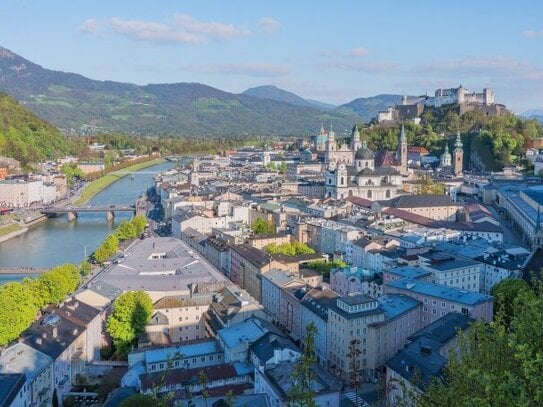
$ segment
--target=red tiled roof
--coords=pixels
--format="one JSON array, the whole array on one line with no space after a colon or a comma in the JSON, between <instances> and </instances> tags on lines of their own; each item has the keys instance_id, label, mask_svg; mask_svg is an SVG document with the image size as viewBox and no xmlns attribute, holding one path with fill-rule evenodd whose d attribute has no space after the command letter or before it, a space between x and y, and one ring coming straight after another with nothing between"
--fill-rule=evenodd
<instances>
[{"instance_id":1,"label":"red tiled roof","mask_svg":"<svg viewBox=\"0 0 543 407\"><path fill-rule=\"evenodd\" d=\"M345 199L345 200L350 202L353 203L353 204L361 207L370 208L373 202L374 201L358 197L350 196Z\"/></svg>"}]
</instances>

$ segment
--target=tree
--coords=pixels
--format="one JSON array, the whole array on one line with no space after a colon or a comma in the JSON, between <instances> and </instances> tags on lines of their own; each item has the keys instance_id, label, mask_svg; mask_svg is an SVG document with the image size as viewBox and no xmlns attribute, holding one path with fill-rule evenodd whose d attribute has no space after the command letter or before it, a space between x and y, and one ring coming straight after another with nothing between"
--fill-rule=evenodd
<instances>
[{"instance_id":1,"label":"tree","mask_svg":"<svg viewBox=\"0 0 543 407\"><path fill-rule=\"evenodd\" d=\"M283 161L279 166L279 173L282 174L286 174L287 170L287 166L286 162Z\"/></svg>"},{"instance_id":2,"label":"tree","mask_svg":"<svg viewBox=\"0 0 543 407\"><path fill-rule=\"evenodd\" d=\"M92 265L86 260L82 262L79 267L81 276L86 276L92 272Z\"/></svg>"},{"instance_id":3,"label":"tree","mask_svg":"<svg viewBox=\"0 0 543 407\"><path fill-rule=\"evenodd\" d=\"M207 401L209 397L208 380L206 373L202 370L200 370L198 376L198 380L199 384L202 388L201 394L206 406L207 407Z\"/></svg>"},{"instance_id":4,"label":"tree","mask_svg":"<svg viewBox=\"0 0 543 407\"><path fill-rule=\"evenodd\" d=\"M353 337L349 344L347 355L349 361L351 373L351 385L355 390L356 395L358 396L358 387L360 383L359 357L362 352L359 347L362 342L358 339Z\"/></svg>"},{"instance_id":5,"label":"tree","mask_svg":"<svg viewBox=\"0 0 543 407\"><path fill-rule=\"evenodd\" d=\"M491 293L495 298L494 313L502 318L507 327L514 318L515 300L521 296L529 296L534 294L532 290L526 281L522 279L505 279L492 288Z\"/></svg>"},{"instance_id":6,"label":"tree","mask_svg":"<svg viewBox=\"0 0 543 407\"><path fill-rule=\"evenodd\" d=\"M331 270L335 268L340 268L347 267L347 263L341 260L326 261L324 260L318 260L309 263L306 267L315 270L319 272L323 275L323 278L329 278Z\"/></svg>"},{"instance_id":7,"label":"tree","mask_svg":"<svg viewBox=\"0 0 543 407\"><path fill-rule=\"evenodd\" d=\"M254 222L252 228L253 232L258 235L274 234L275 232L275 227L272 221L267 221L261 218L257 218Z\"/></svg>"},{"instance_id":8,"label":"tree","mask_svg":"<svg viewBox=\"0 0 543 407\"><path fill-rule=\"evenodd\" d=\"M416 176L414 183L415 191L416 194L424 195L441 194L445 194L445 186L441 183L435 181L430 174L419 172Z\"/></svg>"},{"instance_id":9,"label":"tree","mask_svg":"<svg viewBox=\"0 0 543 407\"><path fill-rule=\"evenodd\" d=\"M72 264L64 264L53 268L39 277L37 283L40 287L43 300L46 303L57 303L63 300L66 296L74 291L80 283L80 273L78 268Z\"/></svg>"},{"instance_id":10,"label":"tree","mask_svg":"<svg viewBox=\"0 0 543 407\"><path fill-rule=\"evenodd\" d=\"M294 256L304 254L311 254L315 253L315 250L305 244L300 242L295 241L291 243L286 243L280 244L272 243L264 247L264 250L271 254L283 254L289 256Z\"/></svg>"},{"instance_id":11,"label":"tree","mask_svg":"<svg viewBox=\"0 0 543 407\"><path fill-rule=\"evenodd\" d=\"M446 367L444 381L436 380L419 400L419 406L538 406L543 404L543 387L540 382L543 375L543 337L540 332L543 325L543 291L541 282L537 280L532 282L532 290L519 289L512 301L513 309L508 325L500 312L493 323L476 322L468 331L460 335L458 340L459 350L449 356L449 362ZM506 291L510 293L516 290L505 290L502 286L498 291Z\"/></svg>"},{"instance_id":12,"label":"tree","mask_svg":"<svg viewBox=\"0 0 543 407\"><path fill-rule=\"evenodd\" d=\"M131 347L145 330L145 327L150 320L153 308L153 304L148 294L143 291L130 291L122 294L116 299L113 305L113 313L108 317L106 328L113 341L116 355L121 359L125 359Z\"/></svg>"},{"instance_id":13,"label":"tree","mask_svg":"<svg viewBox=\"0 0 543 407\"><path fill-rule=\"evenodd\" d=\"M303 342L304 346L302 355L295 365L292 372L291 377L293 385L289 394L290 401L289 405L292 407L316 407L317 405L314 400L314 392L311 386L314 375L313 369L316 362L315 349L315 337L318 332L317 328L313 322L306 326L306 333Z\"/></svg>"},{"instance_id":14,"label":"tree","mask_svg":"<svg viewBox=\"0 0 543 407\"><path fill-rule=\"evenodd\" d=\"M119 245L119 241L118 237L114 234L109 234L106 238L102 243L96 250L94 253L94 258L99 262L103 262L117 252Z\"/></svg>"}]
</instances>

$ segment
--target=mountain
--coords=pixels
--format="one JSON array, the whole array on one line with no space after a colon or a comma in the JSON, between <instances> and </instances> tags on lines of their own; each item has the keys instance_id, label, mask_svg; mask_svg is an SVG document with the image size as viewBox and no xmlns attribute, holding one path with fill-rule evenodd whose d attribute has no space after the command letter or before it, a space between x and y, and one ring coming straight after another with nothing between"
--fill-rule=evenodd
<instances>
[{"instance_id":1,"label":"mountain","mask_svg":"<svg viewBox=\"0 0 543 407\"><path fill-rule=\"evenodd\" d=\"M521 114L521 116L526 118L529 119L536 119L538 122L543 123L543 110L529 110L531 111L527 111Z\"/></svg>"},{"instance_id":2,"label":"mountain","mask_svg":"<svg viewBox=\"0 0 543 407\"><path fill-rule=\"evenodd\" d=\"M342 105L337 108L337 111L346 113L347 114L355 114L361 117L362 120L369 121L373 118L376 117L378 112L385 110L394 105L400 103L402 99L402 95L384 94L375 96L362 98L358 98L348 103Z\"/></svg>"},{"instance_id":3,"label":"mountain","mask_svg":"<svg viewBox=\"0 0 543 407\"><path fill-rule=\"evenodd\" d=\"M307 103L308 102L315 107L318 108L329 111L329 110L333 110L337 108L337 106L335 105L330 104L326 103L311 99L306 99Z\"/></svg>"},{"instance_id":4,"label":"mountain","mask_svg":"<svg viewBox=\"0 0 543 407\"><path fill-rule=\"evenodd\" d=\"M294 135L305 134L320 127L322 122L332 122L337 130L350 129L359 119L355 113L327 111L313 107L294 105L290 103L242 94L237 95L197 83L152 84L143 86L127 83L93 80L77 74L46 69L0 46L0 89L11 95L42 118L54 124L66 132L74 132L79 134L109 131L146 135L186 135L190 136L209 135L216 136L245 135Z\"/></svg>"},{"instance_id":5,"label":"mountain","mask_svg":"<svg viewBox=\"0 0 543 407\"><path fill-rule=\"evenodd\" d=\"M6 156L17 160L23 165L45 159L58 157L59 155L66 154L72 151L73 145L61 135L58 129L42 120L19 104L16 100L4 93L0 93L0 156Z\"/></svg>"}]
</instances>

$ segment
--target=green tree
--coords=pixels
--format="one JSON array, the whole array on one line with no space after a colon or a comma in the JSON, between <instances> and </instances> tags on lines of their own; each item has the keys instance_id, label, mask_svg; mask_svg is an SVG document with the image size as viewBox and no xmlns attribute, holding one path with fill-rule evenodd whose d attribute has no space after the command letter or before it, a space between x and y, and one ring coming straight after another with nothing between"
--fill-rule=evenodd
<instances>
[{"instance_id":1,"label":"green tree","mask_svg":"<svg viewBox=\"0 0 543 407\"><path fill-rule=\"evenodd\" d=\"M61 301L69 294L75 291L80 282L80 273L78 267L72 264L64 264L53 268L39 277L37 282L40 286L42 290L41 295L43 296L45 303L57 303Z\"/></svg>"},{"instance_id":2,"label":"green tree","mask_svg":"<svg viewBox=\"0 0 543 407\"><path fill-rule=\"evenodd\" d=\"M82 276L86 276L92 272L92 265L86 260L82 262L79 267L80 271L80 273Z\"/></svg>"},{"instance_id":3,"label":"green tree","mask_svg":"<svg viewBox=\"0 0 543 407\"><path fill-rule=\"evenodd\" d=\"M304 254L311 254L315 253L315 250L305 244L300 242L295 241L290 243L284 243L280 244L272 243L264 247L264 250L271 254L282 254L290 256L294 256Z\"/></svg>"},{"instance_id":4,"label":"green tree","mask_svg":"<svg viewBox=\"0 0 543 407\"><path fill-rule=\"evenodd\" d=\"M311 386L314 375L313 369L316 362L315 349L315 337L318 332L317 328L313 322L306 326L306 333L303 340L304 347L302 355L295 365L292 372L291 377L293 385L289 394L289 405L292 407L317 407L314 398L314 392Z\"/></svg>"},{"instance_id":5,"label":"green tree","mask_svg":"<svg viewBox=\"0 0 543 407\"><path fill-rule=\"evenodd\" d=\"M103 262L117 252L119 245L119 241L118 237L114 234L109 234L106 238L102 243L96 250L94 254L94 258L99 262Z\"/></svg>"},{"instance_id":6,"label":"green tree","mask_svg":"<svg viewBox=\"0 0 543 407\"><path fill-rule=\"evenodd\" d=\"M341 260L326 261L324 260L316 260L318 261L311 262L305 267L315 270L319 272L323 275L323 278L328 279L330 275L330 271L335 268L340 268L347 267L347 263Z\"/></svg>"},{"instance_id":7,"label":"green tree","mask_svg":"<svg viewBox=\"0 0 543 407\"><path fill-rule=\"evenodd\" d=\"M283 161L279 166L279 173L282 174L286 174L287 170L287 166L286 162Z\"/></svg>"},{"instance_id":8,"label":"green tree","mask_svg":"<svg viewBox=\"0 0 543 407\"><path fill-rule=\"evenodd\" d=\"M117 228L115 231L115 236L119 239L117 240L121 241L133 238L137 236L138 234L135 228L133 223L130 221L123 221Z\"/></svg>"},{"instance_id":9,"label":"green tree","mask_svg":"<svg viewBox=\"0 0 543 407\"><path fill-rule=\"evenodd\" d=\"M503 320L507 327L515 317L514 313L515 309L515 302L517 298L524 298L524 296L530 296L535 294L526 281L522 279L505 279L492 288L491 293L495 298L494 311L495 315L499 315Z\"/></svg>"},{"instance_id":10,"label":"green tree","mask_svg":"<svg viewBox=\"0 0 543 407\"><path fill-rule=\"evenodd\" d=\"M419 172L416 176L414 183L415 193L420 195L445 194L445 188L444 184L435 181L430 174Z\"/></svg>"},{"instance_id":11,"label":"green tree","mask_svg":"<svg viewBox=\"0 0 543 407\"><path fill-rule=\"evenodd\" d=\"M206 406L207 407L207 401L209 397L208 380L208 378L206 374L203 370L200 370L198 376L198 382L199 384L202 388L201 394Z\"/></svg>"},{"instance_id":12,"label":"green tree","mask_svg":"<svg viewBox=\"0 0 543 407\"><path fill-rule=\"evenodd\" d=\"M533 290L509 290L499 288L500 293L506 290L509 294L514 291L518 293L513 299L513 308L509 323L502 317L503 313L498 313L494 322L489 325L478 321L466 332L459 336L459 351L450 355L443 382L436 380L419 400L419 406L539 406L543 404L543 387L540 382L543 375L543 337L541 333L543 325L543 291L540 281L533 281Z\"/></svg>"},{"instance_id":13,"label":"green tree","mask_svg":"<svg viewBox=\"0 0 543 407\"><path fill-rule=\"evenodd\" d=\"M261 218L257 218L254 222L252 226L252 229L255 234L259 235L274 234L275 232L275 227L272 221L267 221Z\"/></svg>"},{"instance_id":14,"label":"green tree","mask_svg":"<svg viewBox=\"0 0 543 407\"><path fill-rule=\"evenodd\" d=\"M121 359L125 359L132 346L143 333L147 324L150 320L153 308L152 301L148 294L143 291L132 291L121 294L115 301L113 305L113 313L108 317L106 328L113 341L116 355Z\"/></svg>"},{"instance_id":15,"label":"green tree","mask_svg":"<svg viewBox=\"0 0 543 407\"><path fill-rule=\"evenodd\" d=\"M83 172L80 168L78 168L76 163L67 163L63 165L62 165L60 169L62 173L66 176L68 187L72 187L76 179L78 178L82 179L85 178L85 174Z\"/></svg>"},{"instance_id":16,"label":"green tree","mask_svg":"<svg viewBox=\"0 0 543 407\"><path fill-rule=\"evenodd\" d=\"M0 287L0 345L4 345L15 339L33 322L39 307L37 299L32 290L32 282L27 279L20 283L16 282L6 283Z\"/></svg>"}]
</instances>

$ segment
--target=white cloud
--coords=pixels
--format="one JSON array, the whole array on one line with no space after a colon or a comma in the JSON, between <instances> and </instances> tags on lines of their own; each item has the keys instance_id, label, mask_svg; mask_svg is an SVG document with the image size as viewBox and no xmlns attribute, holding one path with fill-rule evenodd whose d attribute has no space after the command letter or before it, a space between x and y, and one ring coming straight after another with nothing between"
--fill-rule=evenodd
<instances>
[{"instance_id":1,"label":"white cloud","mask_svg":"<svg viewBox=\"0 0 543 407\"><path fill-rule=\"evenodd\" d=\"M255 77L277 77L289 75L290 71L286 66L269 63L240 63L236 64L227 64L205 65L185 65L180 68L183 70L197 73L212 74L218 74L241 75Z\"/></svg>"},{"instance_id":2,"label":"white cloud","mask_svg":"<svg viewBox=\"0 0 543 407\"><path fill-rule=\"evenodd\" d=\"M539 37L543 37L543 30L538 30L540 31L534 30L526 30L521 33L524 37L531 38Z\"/></svg>"},{"instance_id":3,"label":"white cloud","mask_svg":"<svg viewBox=\"0 0 543 407\"><path fill-rule=\"evenodd\" d=\"M82 23L79 28L80 31L84 33L91 34L99 34L101 31L100 23L95 19L88 19Z\"/></svg>"},{"instance_id":4,"label":"white cloud","mask_svg":"<svg viewBox=\"0 0 543 407\"><path fill-rule=\"evenodd\" d=\"M369 52L366 48L360 47L358 47L353 49L346 55L350 56L355 57L360 57L367 56Z\"/></svg>"},{"instance_id":5,"label":"white cloud","mask_svg":"<svg viewBox=\"0 0 543 407\"><path fill-rule=\"evenodd\" d=\"M281 24L280 22L272 17L261 17L263 18L259 19L259 23L261 30L267 33L271 33L276 31L280 28Z\"/></svg>"},{"instance_id":6,"label":"white cloud","mask_svg":"<svg viewBox=\"0 0 543 407\"><path fill-rule=\"evenodd\" d=\"M141 41L158 44L196 44L203 43L213 40L224 40L236 37L248 36L252 35L250 30L230 24L211 21L207 22L198 20L188 15L179 13L174 15L174 22L170 24L150 21L138 20L128 20L116 17L101 21L90 19L86 20L80 27L80 31L89 34L97 34L105 30L121 35L133 41Z\"/></svg>"},{"instance_id":7,"label":"white cloud","mask_svg":"<svg viewBox=\"0 0 543 407\"><path fill-rule=\"evenodd\" d=\"M252 34L250 30L230 24L221 23L212 21L208 22L199 21L188 15L178 13L174 16L178 25L178 29L195 35L199 35L215 39L226 39L241 36L249 36Z\"/></svg>"}]
</instances>

